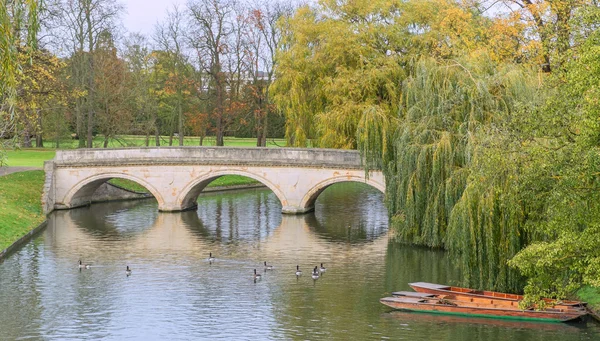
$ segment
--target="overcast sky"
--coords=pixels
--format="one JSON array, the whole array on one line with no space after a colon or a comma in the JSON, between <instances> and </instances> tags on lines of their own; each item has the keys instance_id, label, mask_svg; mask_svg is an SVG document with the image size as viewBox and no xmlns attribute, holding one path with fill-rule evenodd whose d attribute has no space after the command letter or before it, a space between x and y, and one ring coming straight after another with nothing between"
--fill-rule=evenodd
<instances>
[{"instance_id":1,"label":"overcast sky","mask_svg":"<svg viewBox=\"0 0 600 341\"><path fill-rule=\"evenodd\" d=\"M169 9L175 4L179 4L182 9L186 3L186 0L120 0L126 7L127 13L122 14L123 23L128 32L139 32L147 36L151 36L154 31L154 27L157 22L161 21L165 18L167 9Z\"/></svg>"}]
</instances>

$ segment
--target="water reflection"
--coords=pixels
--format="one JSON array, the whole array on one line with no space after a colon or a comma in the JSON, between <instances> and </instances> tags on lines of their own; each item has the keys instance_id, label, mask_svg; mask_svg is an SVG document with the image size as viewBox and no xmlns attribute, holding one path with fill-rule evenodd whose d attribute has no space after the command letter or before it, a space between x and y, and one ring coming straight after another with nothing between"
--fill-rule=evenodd
<instances>
[{"instance_id":1,"label":"water reflection","mask_svg":"<svg viewBox=\"0 0 600 341\"><path fill-rule=\"evenodd\" d=\"M153 226L158 214L156 210L152 211L151 208L156 208L156 202L153 198L140 201L131 201L111 202L80 208L75 210L55 212L62 219L68 219L72 221L68 225L76 226L93 236L104 238L116 237L121 238L131 235L135 235L144 231Z\"/></svg>"},{"instance_id":2,"label":"water reflection","mask_svg":"<svg viewBox=\"0 0 600 341\"><path fill-rule=\"evenodd\" d=\"M0 339L145 339L201 339L332 340L402 338L413 340L499 340L592 339L600 335L597 326L583 324L576 328L562 326L547 328L545 324L519 327L469 319L457 320L439 319L430 315L392 313L377 301L391 291L408 289L407 283L419 280L449 284L460 276L445 252L399 245L387 239L387 217L381 193L355 184L331 186L317 201L315 214L297 216L281 215L281 206L273 193L263 190L201 196L197 212L159 213L153 201L100 204L77 210L56 212L51 216L48 229L0 265L0 311ZM317 281L310 278L310 269L323 262L328 269ZM93 265L91 269L78 270L79 258ZM296 264L303 269L305 275L298 278L294 275ZM261 281L253 282L253 268L263 275ZM275 265L274 271L264 271L263 261ZM134 270L131 276L124 275L127 264ZM206 260L210 251L217 259L211 263Z\"/></svg>"}]
</instances>

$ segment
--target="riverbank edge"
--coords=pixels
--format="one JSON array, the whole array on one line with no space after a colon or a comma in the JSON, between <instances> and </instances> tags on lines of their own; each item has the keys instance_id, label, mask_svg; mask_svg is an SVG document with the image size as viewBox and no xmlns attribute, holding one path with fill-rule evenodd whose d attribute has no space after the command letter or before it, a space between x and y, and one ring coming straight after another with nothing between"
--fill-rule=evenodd
<instances>
[{"instance_id":1,"label":"riverbank edge","mask_svg":"<svg viewBox=\"0 0 600 341\"><path fill-rule=\"evenodd\" d=\"M44 219L44 221L24 235L5 249L0 252L0 263L10 255L21 248L22 246L28 242L34 237L41 232L47 227L48 221Z\"/></svg>"},{"instance_id":2,"label":"riverbank edge","mask_svg":"<svg viewBox=\"0 0 600 341\"><path fill-rule=\"evenodd\" d=\"M19 249L46 228L48 223L47 218L37 226L0 252L0 263L4 261L9 256ZM259 183L257 184L234 185L228 186L218 186L205 188L202 193L226 192L227 191L243 190L259 188L265 188L265 185ZM109 200L96 201L93 203L122 201L139 200L151 199L154 197L147 193L143 193L130 190L114 184L108 184L110 185L124 191L136 194L145 195L144 197L132 198L117 198Z\"/></svg>"}]
</instances>

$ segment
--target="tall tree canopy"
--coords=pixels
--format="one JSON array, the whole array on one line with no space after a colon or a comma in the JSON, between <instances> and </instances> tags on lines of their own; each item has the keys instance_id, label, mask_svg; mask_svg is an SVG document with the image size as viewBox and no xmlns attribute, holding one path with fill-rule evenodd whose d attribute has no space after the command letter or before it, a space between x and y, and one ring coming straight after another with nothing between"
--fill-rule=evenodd
<instances>
[{"instance_id":1,"label":"tall tree canopy","mask_svg":"<svg viewBox=\"0 0 600 341\"><path fill-rule=\"evenodd\" d=\"M37 46L37 33L39 29L38 15L40 2L39 0L16 0L12 1L1 1L0 6L0 119L0 138L4 138L13 134L15 119L14 111L17 98L17 84L21 75L21 67L23 63L23 58L19 58L20 48L25 47L30 51L35 50ZM0 165L2 165L4 158L0 156Z\"/></svg>"}]
</instances>

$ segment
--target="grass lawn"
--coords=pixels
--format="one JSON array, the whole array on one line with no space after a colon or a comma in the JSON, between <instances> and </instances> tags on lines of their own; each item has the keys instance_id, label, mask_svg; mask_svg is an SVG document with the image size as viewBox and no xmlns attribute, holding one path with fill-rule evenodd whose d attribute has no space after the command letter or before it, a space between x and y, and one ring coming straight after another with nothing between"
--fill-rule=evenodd
<instances>
[{"instance_id":1,"label":"grass lawn","mask_svg":"<svg viewBox=\"0 0 600 341\"><path fill-rule=\"evenodd\" d=\"M55 149L34 148L36 149L31 149L9 150L6 151L7 157L7 166L33 167L43 167L44 161L54 158L55 154Z\"/></svg>"},{"instance_id":2,"label":"grass lawn","mask_svg":"<svg viewBox=\"0 0 600 341\"><path fill-rule=\"evenodd\" d=\"M124 135L109 140L108 148L134 147L138 147L145 146L145 137L137 135ZM256 138L246 138L224 137L224 142L225 146L247 147L256 147ZM58 149L74 149L78 147L79 141L72 139L67 139L59 141ZM267 147L279 147L287 145L285 139L267 139ZM192 137L184 137L184 146L199 146L199 137L190 136ZM96 136L93 140L94 148L102 148L104 144L104 138L100 136ZM204 137L203 146L213 146L217 144L214 136ZM161 136L160 141L161 146L169 146L169 136ZM45 146L55 149L57 144L53 141L46 141ZM150 136L149 147L155 147L155 142L154 136ZM173 137L173 146L178 146L178 138Z\"/></svg>"},{"instance_id":3,"label":"grass lawn","mask_svg":"<svg viewBox=\"0 0 600 341\"><path fill-rule=\"evenodd\" d=\"M6 150L8 166L33 167L43 167L43 162L54 158L56 149L54 148L24 148L19 150ZM136 136L124 136L116 140L112 140L108 147L112 148L144 146L145 142L144 137ZM257 141L253 138L240 138L226 137L224 140L225 146L238 147L255 147ZM77 147L78 140L66 140L59 144L61 149L73 149ZM267 143L269 147L285 146L285 140L281 139L269 139ZM198 146L198 137L190 137L185 140L185 146ZM206 137L204 145L207 146L214 145L214 137ZM99 148L103 146L103 140L98 137L94 141L94 145ZM163 146L168 145L168 136L164 142ZM45 144L49 146L55 146L50 142ZM177 145L177 140L173 142Z\"/></svg>"},{"instance_id":4,"label":"grass lawn","mask_svg":"<svg viewBox=\"0 0 600 341\"><path fill-rule=\"evenodd\" d=\"M41 201L42 190L44 181L44 171L27 171L23 172L15 173L0 177L0 250L3 250L41 223L45 220L45 216L42 212Z\"/></svg>"}]
</instances>

